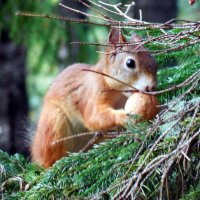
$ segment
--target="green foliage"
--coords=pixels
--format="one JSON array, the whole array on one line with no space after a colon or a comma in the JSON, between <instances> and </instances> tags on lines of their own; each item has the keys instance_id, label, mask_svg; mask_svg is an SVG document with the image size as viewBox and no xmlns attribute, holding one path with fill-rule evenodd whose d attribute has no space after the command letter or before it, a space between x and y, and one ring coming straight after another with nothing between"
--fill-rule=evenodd
<instances>
[{"instance_id":1,"label":"green foliage","mask_svg":"<svg viewBox=\"0 0 200 200\"><path fill-rule=\"evenodd\" d=\"M2 192L2 197L11 198L11 197L17 195L14 193L20 193L20 190L24 187L25 183L27 183L34 180L43 170L41 167L39 167L33 163L29 163L22 155L18 154L16 154L13 156L8 155L7 153L0 150L0 183L1 185L0 192L6 188L7 188L5 192L3 194Z\"/></svg>"},{"instance_id":2,"label":"green foliage","mask_svg":"<svg viewBox=\"0 0 200 200\"><path fill-rule=\"evenodd\" d=\"M1 183L2 182L6 180L6 178L9 178L17 174L19 174L23 172L24 171L27 164L27 160L24 159L22 155L17 154L13 156L9 156L7 153L3 152L0 149L1 170L0 179Z\"/></svg>"},{"instance_id":3,"label":"green foliage","mask_svg":"<svg viewBox=\"0 0 200 200\"><path fill-rule=\"evenodd\" d=\"M199 199L200 195L200 180L196 187L191 186L190 190L189 190L188 194L184 195L184 197L180 199L183 200L195 200Z\"/></svg>"}]
</instances>

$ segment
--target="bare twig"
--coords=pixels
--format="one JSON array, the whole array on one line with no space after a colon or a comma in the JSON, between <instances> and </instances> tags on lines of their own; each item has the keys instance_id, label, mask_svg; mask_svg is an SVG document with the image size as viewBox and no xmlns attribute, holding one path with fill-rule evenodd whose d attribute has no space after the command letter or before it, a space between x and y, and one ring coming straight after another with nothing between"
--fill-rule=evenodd
<instances>
[{"instance_id":1,"label":"bare twig","mask_svg":"<svg viewBox=\"0 0 200 200\"><path fill-rule=\"evenodd\" d=\"M133 91L139 91L137 89L130 85L126 83L111 76L102 72L97 71L90 69L82 69L82 71L90 72L102 75L114 80L118 82L131 88L135 90Z\"/></svg>"},{"instance_id":2,"label":"bare twig","mask_svg":"<svg viewBox=\"0 0 200 200\"><path fill-rule=\"evenodd\" d=\"M46 14L40 14L28 12L23 12L21 11L16 13L17 16L22 16L31 17L42 18L51 19L64 21L73 23L77 23L88 24L100 26L110 26L109 24L103 23L94 22L87 20L79 19L69 18L61 16L50 15Z\"/></svg>"}]
</instances>

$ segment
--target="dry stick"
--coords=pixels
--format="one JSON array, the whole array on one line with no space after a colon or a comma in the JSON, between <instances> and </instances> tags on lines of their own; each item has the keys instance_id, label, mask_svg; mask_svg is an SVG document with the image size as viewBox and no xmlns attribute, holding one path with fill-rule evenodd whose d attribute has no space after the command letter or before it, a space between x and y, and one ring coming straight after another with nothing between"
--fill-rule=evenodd
<instances>
[{"instance_id":1,"label":"dry stick","mask_svg":"<svg viewBox=\"0 0 200 200\"><path fill-rule=\"evenodd\" d=\"M122 3L114 4L116 5L106 3L101 1L98 2L106 6L114 8L117 12L119 16L123 17L127 19L132 22L142 22L144 24L150 24L147 22L143 21L134 19L130 17L126 14L126 10L125 12L123 12L119 9L119 5L123 4ZM133 7L133 4L132 5Z\"/></svg>"},{"instance_id":2,"label":"dry stick","mask_svg":"<svg viewBox=\"0 0 200 200\"><path fill-rule=\"evenodd\" d=\"M95 135L97 134L98 136L98 131L94 132L88 132L80 133L75 135L64 137L55 141L52 142L51 145L56 145L58 143L69 140L80 137L82 137L90 135ZM130 132L125 132L127 133L122 132L118 132L112 131L114 132L101 132L101 135L106 138L115 138L117 136L131 136L134 135Z\"/></svg>"},{"instance_id":3,"label":"dry stick","mask_svg":"<svg viewBox=\"0 0 200 200\"><path fill-rule=\"evenodd\" d=\"M195 117L197 116L200 105L200 101L197 105L192 118L189 124L186 128L187 128L181 139L182 140L180 140L178 145L181 145L184 141L185 139L192 127L194 127L195 123ZM185 170L186 166L185 168L186 165L186 158L189 162L190 160L184 152L181 153L184 155L184 164L183 166ZM188 151L189 147L187 147L186 151Z\"/></svg>"},{"instance_id":4,"label":"dry stick","mask_svg":"<svg viewBox=\"0 0 200 200\"><path fill-rule=\"evenodd\" d=\"M161 160L166 159L167 156L168 158L168 155L160 155L154 158L154 159L149 162L143 170L143 172L147 173L146 172L145 170L149 170L150 166L151 168L153 164L154 165Z\"/></svg>"},{"instance_id":5,"label":"dry stick","mask_svg":"<svg viewBox=\"0 0 200 200\"><path fill-rule=\"evenodd\" d=\"M191 160L186 154L184 151L181 151L182 156L183 154L184 160L187 159L190 163ZM187 152L189 147L184 148L186 149Z\"/></svg>"},{"instance_id":6,"label":"dry stick","mask_svg":"<svg viewBox=\"0 0 200 200\"><path fill-rule=\"evenodd\" d=\"M16 180L19 184L20 190L23 190L25 183L25 182L21 177L15 176L17 177L13 177L9 178L2 183L1 186L0 191L3 192L4 188L5 185L11 182L15 181L16 183Z\"/></svg>"},{"instance_id":7,"label":"dry stick","mask_svg":"<svg viewBox=\"0 0 200 200\"><path fill-rule=\"evenodd\" d=\"M118 44L116 45L120 47L125 46L131 46L135 44L140 44L135 48L135 52L141 52L136 50L141 46L145 44L147 44L153 41L156 41L160 39L165 39L169 38L171 40L176 38L178 39L182 39L187 38L188 40L188 35L193 33L199 31L200 26L196 26L194 30L184 31L183 31L178 34L170 34L153 38L154 39L144 40L146 41L142 40L140 42L132 43ZM199 41L197 36L197 39L182 45L178 45L180 46L170 48L157 51L151 51L152 54L156 55L162 53L178 50L182 49L183 48L194 44L199 42ZM109 44L91 43L72 42L71 44L78 44L97 45L106 46L110 46ZM166 42L164 41L163 40L161 44L165 43L164 44L166 45ZM108 54L107 52L106 52L101 52L99 53ZM125 52L126 51L121 51L121 53ZM174 36L173 37L173 38L170 37ZM180 35L182 36L179 36Z\"/></svg>"},{"instance_id":8,"label":"dry stick","mask_svg":"<svg viewBox=\"0 0 200 200\"><path fill-rule=\"evenodd\" d=\"M183 112L182 110L180 111L175 115L164 120L165 121L161 120L160 126L161 125L165 123L168 123L172 121L177 119L178 118L182 115L186 115L185 114L192 111L198 107L199 107L200 103L200 102L196 104L192 107L187 109L185 107Z\"/></svg>"},{"instance_id":9,"label":"dry stick","mask_svg":"<svg viewBox=\"0 0 200 200\"><path fill-rule=\"evenodd\" d=\"M90 45L97 46L108 47L112 47L113 45L108 43L104 43L92 42L94 43L88 42L83 42L73 41L75 42L71 42L70 44L75 45ZM130 44L128 43L124 43L118 42L120 43L115 43L115 46L118 47L122 47ZM136 44L138 44L138 42L133 43Z\"/></svg>"},{"instance_id":10,"label":"dry stick","mask_svg":"<svg viewBox=\"0 0 200 200\"><path fill-rule=\"evenodd\" d=\"M149 179L149 178L154 172L156 170L158 171L158 168L157 168L154 170L152 170L148 172L148 175L147 173L143 179L140 184L140 188L145 187L143 186L145 182L145 181ZM139 190L135 193L135 196L136 198L139 192Z\"/></svg>"},{"instance_id":11,"label":"dry stick","mask_svg":"<svg viewBox=\"0 0 200 200\"><path fill-rule=\"evenodd\" d=\"M119 183L115 184L107 189L103 191L99 192L99 193L92 196L91 195L89 199L94 200L100 199L104 193L105 194L106 194L110 192L114 189L121 186L121 183ZM122 184L126 184L128 181L129 180L124 180L122 183Z\"/></svg>"},{"instance_id":12,"label":"dry stick","mask_svg":"<svg viewBox=\"0 0 200 200\"><path fill-rule=\"evenodd\" d=\"M153 172L154 174L154 171L159 171L159 175L160 173L160 169L158 168L154 169L156 170L152 170L147 173L149 174L146 174L142 181L141 180L140 187L143 187L145 181L149 179L148 178L152 175ZM135 196L137 196L136 194Z\"/></svg>"},{"instance_id":13,"label":"dry stick","mask_svg":"<svg viewBox=\"0 0 200 200\"><path fill-rule=\"evenodd\" d=\"M172 52L182 50L183 48L188 47L192 45L196 44L200 42L200 39L195 39L193 40L182 45L181 45L174 47L161 50L154 51L144 50L135 51L135 53L142 52L149 52L153 55L159 55L164 53L168 53L174 51ZM123 53L125 52L130 53L134 53L131 51L122 50L118 51L118 53ZM103 54L108 54L110 53L104 52L100 52Z\"/></svg>"},{"instance_id":14,"label":"dry stick","mask_svg":"<svg viewBox=\"0 0 200 200\"><path fill-rule=\"evenodd\" d=\"M185 145L192 142L194 138L196 138L200 133L200 128L199 131L198 131L186 142L185 143L185 144L180 146L165 157L162 159L157 163L151 166L150 168L146 169L146 168L140 173L141 175L140 177L139 175L137 179L139 179L139 176L141 180L141 176L142 177L146 174L153 169L155 169L157 167L168 158L173 155L175 155L172 158L172 160L176 160L175 159L181 151L184 147L185 149ZM128 197L131 193L135 193L135 191L138 186L139 181L137 181L134 186L131 190L126 196L127 199ZM136 177L136 175L133 176ZM123 195L122 197L124 197Z\"/></svg>"},{"instance_id":15,"label":"dry stick","mask_svg":"<svg viewBox=\"0 0 200 200\"><path fill-rule=\"evenodd\" d=\"M154 171L155 170L156 170L158 165L159 165L166 160L169 156L167 155L162 155L160 156L159 156L155 158L149 163L148 164L143 171L144 172L141 172L140 180L138 180L138 183L137 181L132 189L133 190L135 186L135 190L140 182L140 187L142 187L145 181ZM131 194L133 193L131 190L126 197L127 197ZM141 178L144 177L144 173L145 175L145 177L141 183ZM137 195L138 194L134 192L134 195L133 197L136 197ZM137 179L139 179L138 177Z\"/></svg>"},{"instance_id":16,"label":"dry stick","mask_svg":"<svg viewBox=\"0 0 200 200\"><path fill-rule=\"evenodd\" d=\"M159 37L161 38L155 38L147 40L142 40L139 42L120 44L116 44L117 47L134 46L137 44L138 44L133 51L133 52L122 50L118 51L118 53L125 53L123 52L131 53L144 52L148 50L138 50L139 48L145 44L147 44L153 41L157 41L159 39L166 38L164 39L170 38L171 35L163 35ZM178 51L186 47L190 46L199 42L198 37L196 40L192 40L192 41L176 47L172 47L170 48L157 51L147 51L154 55L158 55L162 53L168 53L172 51ZM106 46L112 46L109 44L94 43L82 42L72 42L71 44L87 45ZM188 39L188 35L184 35L182 36L176 39L178 40L186 38ZM114 52L99 52L98 50L98 53L104 54L109 55L107 54L111 54ZM165 40L160 43L162 45L166 45L166 44ZM188 32L188 34L191 34L191 32ZM176 37L174 36L172 39L173 39ZM169 41L168 44L169 46ZM197 31L199 31L198 29ZM142 42L143 41L145 42Z\"/></svg>"},{"instance_id":17,"label":"dry stick","mask_svg":"<svg viewBox=\"0 0 200 200\"><path fill-rule=\"evenodd\" d=\"M166 157L164 157L156 163L152 165L146 170L145 170L138 175L137 178L137 179L134 185L129 192L125 197L126 198L128 198L131 194L135 195L133 196L135 198L133 198L134 200L137 196L136 195L137 195L136 190L137 189L139 184L140 184L142 177L143 177L147 174L151 172L153 173L157 168L160 165L170 157L167 154ZM123 195L122 197L124 197Z\"/></svg>"},{"instance_id":18,"label":"dry stick","mask_svg":"<svg viewBox=\"0 0 200 200\"><path fill-rule=\"evenodd\" d=\"M163 39L168 38L171 36L175 35L176 34L172 34L168 35L163 35L156 37L151 38L147 40L140 39L142 40L138 42L127 42L123 43L119 42L120 43L115 43L115 44L117 47L132 46L138 45L143 46L141 45L147 44L151 42ZM73 41L75 42L71 42L71 44L76 45L76 44L81 45L88 45L101 46L110 47L113 45L106 43L88 42L81 42ZM137 48L135 51L137 52Z\"/></svg>"},{"instance_id":19,"label":"dry stick","mask_svg":"<svg viewBox=\"0 0 200 200\"><path fill-rule=\"evenodd\" d=\"M161 50L154 51L150 50L142 50L134 51L134 53L143 52L148 52L152 54L153 55L160 55L160 54L172 52L181 50L186 47L188 47L192 45L196 44L200 42L200 39L195 39L190 42L186 43L185 44L174 47ZM133 53L133 51L129 51L125 50L121 49L123 50L120 50L116 53L125 53L123 52L129 53ZM106 52L99 52L99 53L107 55L112 53Z\"/></svg>"},{"instance_id":20,"label":"dry stick","mask_svg":"<svg viewBox=\"0 0 200 200\"><path fill-rule=\"evenodd\" d=\"M162 44L166 45L166 44L165 40L163 42L163 39L169 39L168 38L171 40L167 42L168 44L174 40L175 38L176 40L179 39L179 40L182 39L187 38L188 40L188 35L193 34L196 32L200 31L200 29L199 24L198 26L193 28L192 30L182 31L177 34L171 34L163 35L156 37L151 38L153 39L144 40L146 41L142 40L144 41L134 50L136 50L141 46L145 44L147 44L153 41L157 41L162 39L161 45Z\"/></svg>"},{"instance_id":21,"label":"dry stick","mask_svg":"<svg viewBox=\"0 0 200 200\"><path fill-rule=\"evenodd\" d=\"M168 184L168 178L166 178L166 186L167 196L167 200L170 200L169 191L168 187L169 189Z\"/></svg>"},{"instance_id":22,"label":"dry stick","mask_svg":"<svg viewBox=\"0 0 200 200\"><path fill-rule=\"evenodd\" d=\"M196 168L197 173L195 177L196 181L198 179L200 170L200 159L199 162Z\"/></svg>"},{"instance_id":23,"label":"dry stick","mask_svg":"<svg viewBox=\"0 0 200 200\"><path fill-rule=\"evenodd\" d=\"M184 147L192 142L196 137L200 135L200 127L197 132L192 135L194 136L192 136L186 141L182 144L180 148L184 148Z\"/></svg>"},{"instance_id":24,"label":"dry stick","mask_svg":"<svg viewBox=\"0 0 200 200\"><path fill-rule=\"evenodd\" d=\"M22 11L18 12L17 11L16 15L19 16L36 17L41 18L53 19L57 20L61 20L74 23L90 24L92 25L103 26L111 27L110 26L110 24L102 23L94 22L86 20L79 19L75 19L59 16L50 15L44 14L40 14L28 12L20 12Z\"/></svg>"},{"instance_id":25,"label":"dry stick","mask_svg":"<svg viewBox=\"0 0 200 200\"><path fill-rule=\"evenodd\" d=\"M142 44L144 45L154 41L158 41L161 40L162 42L162 44L166 45L165 39L169 39L171 41L166 42L168 43L173 40L175 39L175 38L180 40L181 39L187 38L188 40L188 35L193 33L196 32L200 31L199 26L197 27L195 27L195 29L185 31L185 30L180 32L177 34L171 34L163 35L156 37L154 37L144 41L143 42Z\"/></svg>"},{"instance_id":26,"label":"dry stick","mask_svg":"<svg viewBox=\"0 0 200 200\"><path fill-rule=\"evenodd\" d=\"M126 4L123 6L127 7L126 11L123 13L128 14L129 10L130 12L131 7L135 6L135 2L131 2L131 4ZM142 21L142 18L140 18L140 21Z\"/></svg>"},{"instance_id":27,"label":"dry stick","mask_svg":"<svg viewBox=\"0 0 200 200\"><path fill-rule=\"evenodd\" d=\"M139 22L124 21L123 24L124 27L130 27L130 28L134 26L139 26L137 25L141 26L140 29L165 29L182 28L192 28L196 27L200 25L200 21L195 22L191 23L190 22L188 23L171 23L167 24L159 23L150 23L146 24ZM178 20L176 21L180 21L182 20ZM181 21L184 22L184 20Z\"/></svg>"},{"instance_id":28,"label":"dry stick","mask_svg":"<svg viewBox=\"0 0 200 200\"><path fill-rule=\"evenodd\" d=\"M112 22L117 21L113 19L99 11L93 7L86 3L81 0L73 0L80 3L86 7L92 10L96 13L100 15L106 19L110 22Z\"/></svg>"},{"instance_id":29,"label":"dry stick","mask_svg":"<svg viewBox=\"0 0 200 200\"><path fill-rule=\"evenodd\" d=\"M117 13L115 12L112 13L114 13L124 17L128 19L130 20L128 21L135 22L133 23L138 22L141 24L150 24L150 23L139 20L134 19L129 17L129 16L126 15L126 11L124 14L118 7L118 5L113 5L109 4L99 1L100 4L94 3L93 1L88 1L94 4L99 7L100 7L104 10L110 11L113 12L110 9L107 9L107 8L100 5L101 4L105 4L104 5L112 7L117 10ZM84 15L89 16L89 15L88 14L75 9L71 9L70 7L67 8L72 10L72 11L80 13ZM168 22L163 25L162 23L162 27L163 28L164 28L163 26L167 26L165 25L169 26L170 25L171 27L171 24L168 20ZM107 19L99 18L102 20L109 21L109 19ZM130 6L127 9L127 10L132 6L135 4L131 3L133 4L127 6ZM95 17L97 16L91 15L90 15L91 17ZM62 4L59 4L64 7L66 7ZM107 18L106 15L105 18ZM89 6L88 3L87 5ZM193 24L195 23L190 23ZM119 21L118 22L119 24Z\"/></svg>"},{"instance_id":30,"label":"dry stick","mask_svg":"<svg viewBox=\"0 0 200 200\"><path fill-rule=\"evenodd\" d=\"M82 137L90 135L95 135L96 132L86 132L84 133L80 133L75 135L64 137L55 141L52 142L51 145L55 145L61 142L65 141L79 137Z\"/></svg>"},{"instance_id":31,"label":"dry stick","mask_svg":"<svg viewBox=\"0 0 200 200\"><path fill-rule=\"evenodd\" d=\"M167 25L172 23L173 22L177 22L177 21L189 23L196 24L198 24L198 22L194 22L190 20L188 20L173 18L175 19L171 19L164 23L164 25Z\"/></svg>"},{"instance_id":32,"label":"dry stick","mask_svg":"<svg viewBox=\"0 0 200 200\"><path fill-rule=\"evenodd\" d=\"M193 126L194 125L195 117L197 116L200 105L200 101L197 105L196 109L195 110L192 118L189 125L188 126L184 134L179 143L179 145L183 143L184 140Z\"/></svg>"},{"instance_id":33,"label":"dry stick","mask_svg":"<svg viewBox=\"0 0 200 200\"><path fill-rule=\"evenodd\" d=\"M134 177L137 176L138 172L141 170L144 165L146 161L149 157L152 152L156 146L160 141L162 139L163 139L166 134L180 121L180 119L178 120L172 125L161 135L160 136L156 141L152 147L150 149L148 153L141 164L140 165L137 170L134 174ZM125 197L129 191L131 186L132 186L133 182L134 182L134 178L132 178L129 182L129 183L125 190L123 192L124 187L119 193L116 194L116 198L120 196Z\"/></svg>"},{"instance_id":34,"label":"dry stick","mask_svg":"<svg viewBox=\"0 0 200 200\"><path fill-rule=\"evenodd\" d=\"M145 25L138 23L134 22L136 23L126 22L122 22L122 23L121 27L124 28L132 29L137 30L157 30L159 29L160 31L161 27L165 30L165 29L169 30L168 29L180 28L178 29L185 29L189 28L188 29L194 28L198 25L191 24L193 25L189 24L173 24L173 26L169 27L168 26L164 27L163 28L161 24L153 24ZM114 23L111 23L110 25L111 27L115 27L118 26Z\"/></svg>"},{"instance_id":35,"label":"dry stick","mask_svg":"<svg viewBox=\"0 0 200 200\"><path fill-rule=\"evenodd\" d=\"M105 43L91 42L81 42L76 41L69 43L73 45L79 44L77 45L91 45L96 46L109 47L113 47L113 45L109 43ZM136 45L141 44L142 41L145 41L143 40L139 41L141 42L126 42L120 43L122 42L116 42L115 45L117 47L131 46L135 46ZM135 51L133 52L137 52L139 51Z\"/></svg>"},{"instance_id":36,"label":"dry stick","mask_svg":"<svg viewBox=\"0 0 200 200\"><path fill-rule=\"evenodd\" d=\"M200 31L198 26L197 28L196 26L194 30L182 31L177 34L171 34L163 35L155 37L151 37L150 39L144 40L142 39L141 41L137 42L118 43L116 43L116 46L119 47L129 46L133 46L137 44L138 44L136 48L135 47L135 52L137 52L137 49L143 45L156 41L160 40L163 42L161 43L166 45L166 43L165 41L162 40L167 39L171 39L167 43L168 43L175 39L179 39L188 38L188 35L198 31ZM87 42L78 42L74 41L76 42L71 42L71 44L76 45L76 44L81 45L90 45L99 46L103 46L107 47L112 45L107 43Z\"/></svg>"},{"instance_id":37,"label":"dry stick","mask_svg":"<svg viewBox=\"0 0 200 200\"><path fill-rule=\"evenodd\" d=\"M189 150L189 146L188 146L184 149L187 149L183 152L181 153L184 155L183 166L184 172L186 169L187 161L191 162L189 161L191 161L187 155L187 154ZM195 125L195 124L194 123L194 125Z\"/></svg>"},{"instance_id":38,"label":"dry stick","mask_svg":"<svg viewBox=\"0 0 200 200\"><path fill-rule=\"evenodd\" d=\"M135 184L129 193L125 196L123 194L119 196L118 196L116 194L115 199L117 200L118 198L119 197L123 198L122 199L126 198L125 199L129 197L129 195L134 194L134 196L132 197L135 197L137 194L138 193L134 190L136 190L138 185L142 183L140 183L142 177L147 176L148 176L149 173L153 173L161 163L162 163L170 156L168 155L165 156L164 155L162 159L161 159L156 163L152 165L147 169L146 168L142 171L144 172L139 173L139 175L137 176L135 175L127 180L130 182L133 179L137 179ZM126 185L123 187L125 188L128 186ZM135 198L132 198L134 199L135 199Z\"/></svg>"},{"instance_id":39,"label":"dry stick","mask_svg":"<svg viewBox=\"0 0 200 200\"><path fill-rule=\"evenodd\" d=\"M173 152L177 152L178 150L176 150L171 153L171 154L175 154L173 158L172 156L172 158L169 162L169 163L166 167L166 169L165 169L161 179L160 195L160 199L162 199L162 191L164 183L165 178L167 174L167 173L171 167L174 162L174 161L178 155ZM183 148L185 148L185 146L180 147ZM195 112L195 116L196 114L197 109ZM178 149L179 149L180 144L179 146L178 144ZM179 153L183 152L181 151L179 151ZM183 138L185 134L184 134L182 138Z\"/></svg>"},{"instance_id":40,"label":"dry stick","mask_svg":"<svg viewBox=\"0 0 200 200\"><path fill-rule=\"evenodd\" d=\"M195 39L197 40L194 40L190 42L184 44L176 47L166 49L158 51L149 51L154 55L158 55L164 53L168 53L168 52L180 50L186 47L196 44L200 42L200 39Z\"/></svg>"},{"instance_id":41,"label":"dry stick","mask_svg":"<svg viewBox=\"0 0 200 200\"><path fill-rule=\"evenodd\" d=\"M161 179L160 195L160 198L158 199L162 200L163 199L162 195L163 191L162 193L163 189L164 181L167 175L169 170L175 161L175 160L181 153L182 152L181 149L185 148L185 145L182 145L182 142L181 144L179 143L176 150L175 149L172 153L174 152L174 156L168 161L168 165L166 166ZM181 137L184 138L185 134Z\"/></svg>"},{"instance_id":42,"label":"dry stick","mask_svg":"<svg viewBox=\"0 0 200 200\"><path fill-rule=\"evenodd\" d=\"M162 200L163 198L162 194L163 196L163 191L164 183L166 176L169 170L173 164L174 163L174 159L170 159L172 160L169 160L168 164L166 165L168 166L166 166L161 178L160 191L160 198L158 199Z\"/></svg>"},{"instance_id":43,"label":"dry stick","mask_svg":"<svg viewBox=\"0 0 200 200\"><path fill-rule=\"evenodd\" d=\"M167 27L163 26L163 24L159 23L151 23L147 25L144 24L140 22L131 22L121 21L109 22L108 20L104 19L107 23L101 23L93 22L86 20L82 20L72 19L64 17L58 16L54 16L42 14L38 14L27 12L17 12L16 15L23 16L27 16L45 18L49 18L51 19L62 20L77 23L84 23L101 26L118 27L119 23L121 23L121 27L123 28L138 29L146 30L149 29L160 29L162 25L162 29L169 29L168 25ZM196 22L197 23L174 24L170 24L170 27L171 29L176 28L194 28L200 25L200 22Z\"/></svg>"},{"instance_id":44,"label":"dry stick","mask_svg":"<svg viewBox=\"0 0 200 200\"><path fill-rule=\"evenodd\" d=\"M78 152L81 153L92 147L93 144L94 146L94 144L97 140L99 138L99 134L102 134L100 132L96 132L96 133L87 143L87 144Z\"/></svg>"},{"instance_id":45,"label":"dry stick","mask_svg":"<svg viewBox=\"0 0 200 200\"><path fill-rule=\"evenodd\" d=\"M184 179L182 170L180 164L180 162L178 162L178 166L180 173L181 177L181 181L182 187L181 185L182 191L181 197L184 193Z\"/></svg>"},{"instance_id":46,"label":"dry stick","mask_svg":"<svg viewBox=\"0 0 200 200\"><path fill-rule=\"evenodd\" d=\"M96 51L97 53L107 55L111 55L117 53L119 53L121 48L122 47L119 47L111 51L107 52L103 51L104 52L100 51ZM118 29L120 27L119 25Z\"/></svg>"},{"instance_id":47,"label":"dry stick","mask_svg":"<svg viewBox=\"0 0 200 200\"><path fill-rule=\"evenodd\" d=\"M117 14L118 16L118 12L116 12L105 7L100 4L97 3L91 0L87 0L87 1L96 6L106 11L109 11L110 13Z\"/></svg>"},{"instance_id":48,"label":"dry stick","mask_svg":"<svg viewBox=\"0 0 200 200\"><path fill-rule=\"evenodd\" d=\"M117 21L115 22L109 22L105 20L108 23L93 22L88 20L84 20L74 19L58 16L55 16L43 14L39 14L27 12L17 12L16 15L21 16L27 16L36 17L53 19L57 20L61 20L75 23L79 23L95 25L107 27L117 27L118 29L119 23L121 23L121 27L124 28L143 30L154 29L160 29L161 24L153 24L152 22L151 26L145 27L143 27L143 24L139 23L134 23ZM197 25L191 24L187 24L181 25L173 24L171 28L173 29L174 28L195 28L196 26ZM167 29L170 27L166 27Z\"/></svg>"},{"instance_id":49,"label":"dry stick","mask_svg":"<svg viewBox=\"0 0 200 200\"><path fill-rule=\"evenodd\" d=\"M153 171L157 169L157 167L168 159L171 155L171 154L167 155L165 156L167 157L164 157L161 159L156 163L150 166L149 168L145 167L145 169L140 173L141 175L140 177L143 177L148 173L153 170ZM126 199L131 193L135 193L135 192L138 187L138 183L140 183L141 179L141 178L140 179L140 180L137 181L126 195ZM127 186L132 186L130 185L129 185ZM137 179L139 179L138 177Z\"/></svg>"},{"instance_id":50,"label":"dry stick","mask_svg":"<svg viewBox=\"0 0 200 200\"><path fill-rule=\"evenodd\" d=\"M100 17L99 17L95 15L89 14L85 12L83 12L79 10L72 8L61 3L59 3L60 6L68 10L81 14L88 17L96 18L96 19L108 22L110 20Z\"/></svg>"},{"instance_id":51,"label":"dry stick","mask_svg":"<svg viewBox=\"0 0 200 200\"><path fill-rule=\"evenodd\" d=\"M174 100L175 101L171 104L172 105L167 108L169 109L167 109L162 113L160 117L164 116L168 111L170 111L173 106L174 106L180 101L188 94L195 89L198 84L198 80L195 82L194 82L192 86L184 93Z\"/></svg>"},{"instance_id":52,"label":"dry stick","mask_svg":"<svg viewBox=\"0 0 200 200\"><path fill-rule=\"evenodd\" d=\"M174 39L179 39L180 42L180 39L183 39L180 37L183 33L183 31L179 32L178 34L174 34L174 38L173 36L167 43L168 44L172 43L172 41L176 40ZM188 35L187 35L185 36L185 33L182 37L184 36L185 37L187 36L188 38ZM188 32L186 33L188 34Z\"/></svg>"},{"instance_id":53,"label":"dry stick","mask_svg":"<svg viewBox=\"0 0 200 200\"><path fill-rule=\"evenodd\" d=\"M91 72L99 74L105 76L114 80L120 83L122 83L122 84L127 86L135 90L136 91L140 91L138 90L132 86L126 83L111 76L102 72L97 71L90 69L82 69L82 71Z\"/></svg>"}]
</instances>

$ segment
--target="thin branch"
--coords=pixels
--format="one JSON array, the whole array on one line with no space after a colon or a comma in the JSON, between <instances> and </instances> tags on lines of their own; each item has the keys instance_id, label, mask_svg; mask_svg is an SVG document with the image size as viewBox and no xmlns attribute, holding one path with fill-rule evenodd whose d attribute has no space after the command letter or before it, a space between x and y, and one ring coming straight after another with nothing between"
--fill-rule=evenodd
<instances>
[{"instance_id":1,"label":"thin branch","mask_svg":"<svg viewBox=\"0 0 200 200\"><path fill-rule=\"evenodd\" d=\"M80 3L89 9L92 10L99 15L106 19L110 22L112 22L117 21L113 19L107 15L106 15L102 12L101 12L88 4L87 3L82 1L83 0L73 0L79 2Z\"/></svg>"},{"instance_id":2,"label":"thin branch","mask_svg":"<svg viewBox=\"0 0 200 200\"><path fill-rule=\"evenodd\" d=\"M65 21L73 23L77 23L88 24L100 26L110 26L109 24L103 23L94 22L87 20L79 19L69 18L61 16L50 15L46 14L40 14L28 12L18 11L20 12L16 12L16 15L19 16L33 17L40 18L51 19Z\"/></svg>"},{"instance_id":3,"label":"thin branch","mask_svg":"<svg viewBox=\"0 0 200 200\"><path fill-rule=\"evenodd\" d=\"M107 21L109 20L101 17L99 17L95 15L89 14L85 12L83 12L79 10L72 8L61 3L59 3L60 6L71 11L81 14L85 16L97 19L104 21L108 22Z\"/></svg>"},{"instance_id":4,"label":"thin branch","mask_svg":"<svg viewBox=\"0 0 200 200\"><path fill-rule=\"evenodd\" d=\"M114 4L116 5L106 3L102 1L99 1L100 4L110 7L114 8L118 13L118 15L130 21L131 22L139 22L144 24L148 24L148 22L143 21L134 19L128 16L127 14L127 10L124 12L123 13L119 7L121 4L122 6L122 3ZM135 4L133 3L129 5L128 9L131 9L129 8L135 5Z\"/></svg>"},{"instance_id":5,"label":"thin branch","mask_svg":"<svg viewBox=\"0 0 200 200\"><path fill-rule=\"evenodd\" d=\"M90 72L102 75L114 80L118 82L131 88L135 90L133 91L139 91L137 89L130 85L126 83L111 76L102 72L97 71L90 69L82 69L82 71Z\"/></svg>"}]
</instances>

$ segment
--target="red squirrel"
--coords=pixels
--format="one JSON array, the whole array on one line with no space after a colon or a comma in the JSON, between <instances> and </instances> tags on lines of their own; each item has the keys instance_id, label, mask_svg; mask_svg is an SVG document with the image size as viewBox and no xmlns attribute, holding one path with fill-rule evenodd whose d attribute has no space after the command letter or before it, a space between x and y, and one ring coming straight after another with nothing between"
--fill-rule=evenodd
<instances>
[{"instance_id":1,"label":"red squirrel","mask_svg":"<svg viewBox=\"0 0 200 200\"><path fill-rule=\"evenodd\" d=\"M101 73L107 74L130 85L135 88L142 91L150 91L156 87L157 75L157 65L154 59L149 52L145 50L143 46L131 45L125 45L120 48L118 44L139 42L140 38L134 34L131 37L130 42L127 42L120 29L116 28L112 28L109 35L108 40L109 47L107 49L107 53L103 54L102 58L93 66L87 64L77 63L68 67L59 74L48 90L46 94L36 131L31 148L32 160L46 168L50 167L54 162L64 156L69 152L76 152L82 149L88 142L91 136L79 137L53 144L55 142L63 138L87 131L94 131L107 130L114 127L123 127L128 120L128 116L124 108L125 102L130 94L116 91L130 89L129 87L117 81L105 76L99 74L83 71L83 69L91 69ZM102 92L102 91L111 90L108 92ZM136 47L139 52L135 52Z\"/></svg>"}]
</instances>

